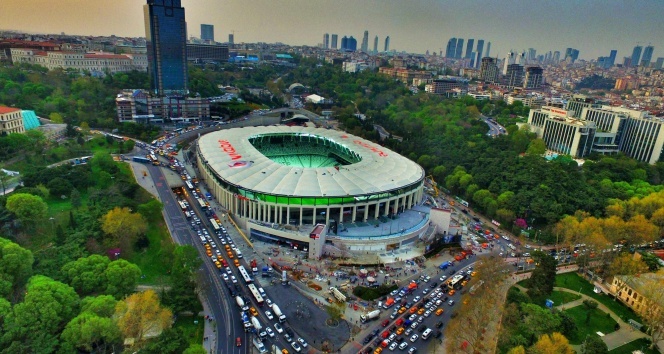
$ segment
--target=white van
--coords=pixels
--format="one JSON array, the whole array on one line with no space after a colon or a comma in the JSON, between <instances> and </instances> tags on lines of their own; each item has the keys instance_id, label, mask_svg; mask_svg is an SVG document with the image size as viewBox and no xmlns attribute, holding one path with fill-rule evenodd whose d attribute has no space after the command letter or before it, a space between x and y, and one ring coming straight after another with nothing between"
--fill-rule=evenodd
<instances>
[{"instance_id":1,"label":"white van","mask_svg":"<svg viewBox=\"0 0 664 354\"><path fill-rule=\"evenodd\" d=\"M422 337L423 340L429 339L428 338L432 332L432 330L428 328L423 332Z\"/></svg>"}]
</instances>

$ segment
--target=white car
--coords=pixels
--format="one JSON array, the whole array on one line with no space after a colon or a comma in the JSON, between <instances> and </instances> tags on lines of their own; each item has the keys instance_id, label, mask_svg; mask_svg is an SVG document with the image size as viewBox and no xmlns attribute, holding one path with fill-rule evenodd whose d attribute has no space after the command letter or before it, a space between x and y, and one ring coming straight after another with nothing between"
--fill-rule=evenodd
<instances>
[{"instance_id":1,"label":"white car","mask_svg":"<svg viewBox=\"0 0 664 354\"><path fill-rule=\"evenodd\" d=\"M273 320L274 318L274 317L270 311L268 310L266 310L265 313L266 317L270 320Z\"/></svg>"},{"instance_id":2,"label":"white car","mask_svg":"<svg viewBox=\"0 0 664 354\"><path fill-rule=\"evenodd\" d=\"M402 342L399 346L399 349L402 350L406 349L408 345L406 341Z\"/></svg>"},{"instance_id":3,"label":"white car","mask_svg":"<svg viewBox=\"0 0 664 354\"><path fill-rule=\"evenodd\" d=\"M267 333L270 337L274 337L275 335L274 331L269 327L266 327L265 332L267 332Z\"/></svg>"},{"instance_id":4,"label":"white car","mask_svg":"<svg viewBox=\"0 0 664 354\"><path fill-rule=\"evenodd\" d=\"M230 268L231 267L226 267L225 270L226 268L226 273L229 274L233 273L232 272Z\"/></svg>"},{"instance_id":5,"label":"white car","mask_svg":"<svg viewBox=\"0 0 664 354\"><path fill-rule=\"evenodd\" d=\"M393 351L396 349L398 343L396 342L392 342L394 343L390 344L389 348L392 352Z\"/></svg>"},{"instance_id":6,"label":"white car","mask_svg":"<svg viewBox=\"0 0 664 354\"><path fill-rule=\"evenodd\" d=\"M415 297L413 301L415 302L415 303L420 301L421 297L419 295Z\"/></svg>"},{"instance_id":7,"label":"white car","mask_svg":"<svg viewBox=\"0 0 664 354\"><path fill-rule=\"evenodd\" d=\"M237 280L235 276L233 275L231 275L232 284L233 283L237 283Z\"/></svg>"},{"instance_id":8,"label":"white car","mask_svg":"<svg viewBox=\"0 0 664 354\"><path fill-rule=\"evenodd\" d=\"M422 316L420 316L417 321L418 323L422 323L424 321L424 317Z\"/></svg>"},{"instance_id":9,"label":"white car","mask_svg":"<svg viewBox=\"0 0 664 354\"><path fill-rule=\"evenodd\" d=\"M308 346L307 342L303 339L302 338L298 338L297 341L301 344L303 348L307 348Z\"/></svg>"},{"instance_id":10,"label":"white car","mask_svg":"<svg viewBox=\"0 0 664 354\"><path fill-rule=\"evenodd\" d=\"M264 299L267 305L271 307L273 303L269 298L266 298Z\"/></svg>"},{"instance_id":11,"label":"white car","mask_svg":"<svg viewBox=\"0 0 664 354\"><path fill-rule=\"evenodd\" d=\"M431 315L431 311L427 310L426 312L425 310L424 317L429 317Z\"/></svg>"},{"instance_id":12,"label":"white car","mask_svg":"<svg viewBox=\"0 0 664 354\"><path fill-rule=\"evenodd\" d=\"M229 279L228 275L224 273L222 273L222 277L224 281L228 281Z\"/></svg>"},{"instance_id":13,"label":"white car","mask_svg":"<svg viewBox=\"0 0 664 354\"><path fill-rule=\"evenodd\" d=\"M413 342L417 341L418 337L419 338L418 334L414 334L410 337L410 341Z\"/></svg>"},{"instance_id":14,"label":"white car","mask_svg":"<svg viewBox=\"0 0 664 354\"><path fill-rule=\"evenodd\" d=\"M279 323L275 323L274 326L275 330L279 333L283 333L283 329L281 325Z\"/></svg>"},{"instance_id":15,"label":"white car","mask_svg":"<svg viewBox=\"0 0 664 354\"><path fill-rule=\"evenodd\" d=\"M293 341L291 344L291 345L295 351L299 353L301 350L301 348L296 341Z\"/></svg>"}]
</instances>

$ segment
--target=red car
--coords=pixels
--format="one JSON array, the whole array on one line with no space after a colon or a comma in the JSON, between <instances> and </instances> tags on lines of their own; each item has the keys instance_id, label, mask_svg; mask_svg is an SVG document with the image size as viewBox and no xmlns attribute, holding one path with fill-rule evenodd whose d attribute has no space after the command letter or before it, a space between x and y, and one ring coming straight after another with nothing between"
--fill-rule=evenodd
<instances>
[{"instance_id":1,"label":"red car","mask_svg":"<svg viewBox=\"0 0 664 354\"><path fill-rule=\"evenodd\" d=\"M384 331L381 335L382 338L385 339L388 337L389 337L390 333L390 332L386 330L387 331Z\"/></svg>"},{"instance_id":2,"label":"red car","mask_svg":"<svg viewBox=\"0 0 664 354\"><path fill-rule=\"evenodd\" d=\"M395 324L396 326L400 326L404 323L404 319L403 318L399 318L396 322Z\"/></svg>"},{"instance_id":3,"label":"red car","mask_svg":"<svg viewBox=\"0 0 664 354\"><path fill-rule=\"evenodd\" d=\"M383 327L387 327L389 323L389 319L387 319L383 321L382 324Z\"/></svg>"},{"instance_id":4,"label":"red car","mask_svg":"<svg viewBox=\"0 0 664 354\"><path fill-rule=\"evenodd\" d=\"M241 346L242 342L241 343L241 339L242 338L238 337L236 339L236 346L239 347Z\"/></svg>"}]
</instances>

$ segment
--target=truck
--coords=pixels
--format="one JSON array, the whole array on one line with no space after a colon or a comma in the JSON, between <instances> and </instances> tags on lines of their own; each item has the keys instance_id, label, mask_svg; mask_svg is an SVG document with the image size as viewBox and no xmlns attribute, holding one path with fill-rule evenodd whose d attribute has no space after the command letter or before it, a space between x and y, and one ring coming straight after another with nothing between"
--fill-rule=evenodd
<instances>
[{"instance_id":1,"label":"truck","mask_svg":"<svg viewBox=\"0 0 664 354\"><path fill-rule=\"evenodd\" d=\"M367 323L365 322L370 321L379 317L380 313L380 310L376 309L360 316L361 322L363 323Z\"/></svg>"},{"instance_id":2,"label":"truck","mask_svg":"<svg viewBox=\"0 0 664 354\"><path fill-rule=\"evenodd\" d=\"M330 287L329 290L339 302L345 302L346 300L346 296L342 293L335 287Z\"/></svg>"},{"instance_id":3,"label":"truck","mask_svg":"<svg viewBox=\"0 0 664 354\"><path fill-rule=\"evenodd\" d=\"M252 259L250 263L250 266L253 274L257 274L258 270L257 265L257 261L254 259Z\"/></svg>"},{"instance_id":4,"label":"truck","mask_svg":"<svg viewBox=\"0 0 664 354\"><path fill-rule=\"evenodd\" d=\"M384 309L388 309L393 306L395 302L394 299L394 298L389 297L385 302L385 304L383 306Z\"/></svg>"},{"instance_id":5,"label":"truck","mask_svg":"<svg viewBox=\"0 0 664 354\"><path fill-rule=\"evenodd\" d=\"M252 326L248 316L247 315L244 311L240 313L242 319L245 332L249 332L251 330Z\"/></svg>"},{"instance_id":6,"label":"truck","mask_svg":"<svg viewBox=\"0 0 664 354\"><path fill-rule=\"evenodd\" d=\"M150 163L153 162L149 159L145 157L139 156L133 156L132 160L135 162L144 163Z\"/></svg>"},{"instance_id":7,"label":"truck","mask_svg":"<svg viewBox=\"0 0 664 354\"><path fill-rule=\"evenodd\" d=\"M443 262L439 267L440 269L444 270L448 268L451 264L451 262L449 261L445 261L447 262Z\"/></svg>"},{"instance_id":8,"label":"truck","mask_svg":"<svg viewBox=\"0 0 664 354\"><path fill-rule=\"evenodd\" d=\"M254 337L252 341L253 343L253 344L259 352L260 353L267 353L267 350L261 341L256 337Z\"/></svg>"},{"instance_id":9,"label":"truck","mask_svg":"<svg viewBox=\"0 0 664 354\"><path fill-rule=\"evenodd\" d=\"M273 303L272 305L272 309L276 317L278 317L279 321L279 322L284 323L286 319L286 317L282 312L276 303Z\"/></svg>"},{"instance_id":10,"label":"truck","mask_svg":"<svg viewBox=\"0 0 664 354\"><path fill-rule=\"evenodd\" d=\"M418 287L416 282L412 282L408 284L407 292L408 294L412 293Z\"/></svg>"},{"instance_id":11,"label":"truck","mask_svg":"<svg viewBox=\"0 0 664 354\"><path fill-rule=\"evenodd\" d=\"M253 316L251 318L251 322L256 331L256 333L259 333L262 328L262 326L260 323L260 322L257 317Z\"/></svg>"},{"instance_id":12,"label":"truck","mask_svg":"<svg viewBox=\"0 0 664 354\"><path fill-rule=\"evenodd\" d=\"M244 301L240 296L236 296L236 302L238 306L243 310L241 311L246 311L248 310L248 306L244 303Z\"/></svg>"}]
</instances>

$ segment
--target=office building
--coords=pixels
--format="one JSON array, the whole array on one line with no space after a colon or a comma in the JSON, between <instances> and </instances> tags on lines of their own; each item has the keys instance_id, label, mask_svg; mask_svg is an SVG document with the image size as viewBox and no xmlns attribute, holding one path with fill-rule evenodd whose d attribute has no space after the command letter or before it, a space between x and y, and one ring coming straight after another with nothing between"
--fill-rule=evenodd
<instances>
[{"instance_id":1,"label":"office building","mask_svg":"<svg viewBox=\"0 0 664 354\"><path fill-rule=\"evenodd\" d=\"M518 64L524 66L526 63L526 52L521 52L516 55L515 64Z\"/></svg>"},{"instance_id":2,"label":"office building","mask_svg":"<svg viewBox=\"0 0 664 354\"><path fill-rule=\"evenodd\" d=\"M630 62L630 66L635 67L639 64L642 52L642 46L638 45L634 47L633 50Z\"/></svg>"},{"instance_id":3,"label":"office building","mask_svg":"<svg viewBox=\"0 0 664 354\"><path fill-rule=\"evenodd\" d=\"M389 51L390 43L390 36L387 36L385 40L384 47L384 52L388 52Z\"/></svg>"},{"instance_id":4,"label":"office building","mask_svg":"<svg viewBox=\"0 0 664 354\"><path fill-rule=\"evenodd\" d=\"M650 164L654 164L658 162L662 156L662 150L664 147L664 118L648 116L646 112L640 112L641 114L637 116L630 115L625 126L623 137L620 142L619 149L626 155L637 160L646 162Z\"/></svg>"},{"instance_id":5,"label":"office building","mask_svg":"<svg viewBox=\"0 0 664 354\"><path fill-rule=\"evenodd\" d=\"M568 155L574 158L583 158L589 155L591 151L593 138L596 130L595 122L582 121L574 118L566 110L554 107L545 106L539 109L531 109L527 121L532 132L536 133L539 138L543 139L548 149L556 153L561 154Z\"/></svg>"},{"instance_id":6,"label":"office building","mask_svg":"<svg viewBox=\"0 0 664 354\"><path fill-rule=\"evenodd\" d=\"M606 64L605 68L610 68L614 66L615 66L615 62L617 54L617 50L611 50L608 62L606 62Z\"/></svg>"},{"instance_id":7,"label":"office building","mask_svg":"<svg viewBox=\"0 0 664 354\"><path fill-rule=\"evenodd\" d=\"M214 42L214 25L206 24L201 24L201 40L205 41Z\"/></svg>"},{"instance_id":8,"label":"office building","mask_svg":"<svg viewBox=\"0 0 664 354\"><path fill-rule=\"evenodd\" d=\"M456 56L456 47L457 39L455 38L451 38L448 42L446 49L446 52L445 57L448 58L455 58Z\"/></svg>"},{"instance_id":9,"label":"office building","mask_svg":"<svg viewBox=\"0 0 664 354\"><path fill-rule=\"evenodd\" d=\"M361 51L365 53L369 52L368 51L368 37L369 35L367 30L365 30L364 33L361 45Z\"/></svg>"},{"instance_id":10,"label":"office building","mask_svg":"<svg viewBox=\"0 0 664 354\"><path fill-rule=\"evenodd\" d=\"M469 66L470 68L474 68L477 66L475 65L478 59L478 53L474 51L471 54L471 56Z\"/></svg>"},{"instance_id":11,"label":"office building","mask_svg":"<svg viewBox=\"0 0 664 354\"><path fill-rule=\"evenodd\" d=\"M525 76L524 85L523 87L526 89L539 89L542 84L543 76L543 69L538 66L531 66L526 68L526 72Z\"/></svg>"},{"instance_id":12,"label":"office building","mask_svg":"<svg viewBox=\"0 0 664 354\"><path fill-rule=\"evenodd\" d=\"M654 67L654 69L661 70L664 66L664 57L658 57L656 61Z\"/></svg>"},{"instance_id":13,"label":"office building","mask_svg":"<svg viewBox=\"0 0 664 354\"><path fill-rule=\"evenodd\" d=\"M504 81L504 85L509 89L517 87L522 87L524 78L524 67L519 64L511 64L507 66L506 73L503 79Z\"/></svg>"},{"instance_id":14,"label":"office building","mask_svg":"<svg viewBox=\"0 0 664 354\"><path fill-rule=\"evenodd\" d=\"M594 99L588 97L584 95L577 94L572 96L570 100L569 99L565 108L566 110L572 112L574 117L581 117L582 109L588 107L592 107L595 103Z\"/></svg>"},{"instance_id":15,"label":"office building","mask_svg":"<svg viewBox=\"0 0 664 354\"><path fill-rule=\"evenodd\" d=\"M467 45L466 48L465 59L471 59L474 45L474 39L470 38L472 39L468 39Z\"/></svg>"},{"instance_id":16,"label":"office building","mask_svg":"<svg viewBox=\"0 0 664 354\"><path fill-rule=\"evenodd\" d=\"M378 53L378 47L379 39L377 35L376 35L374 39L373 52L374 54Z\"/></svg>"},{"instance_id":17,"label":"office building","mask_svg":"<svg viewBox=\"0 0 664 354\"><path fill-rule=\"evenodd\" d=\"M607 155L618 153L620 143L623 133L625 125L630 116L627 112L615 110L608 106L594 105L582 108L580 119L594 122L596 126L596 130L593 142L592 152Z\"/></svg>"},{"instance_id":18,"label":"office building","mask_svg":"<svg viewBox=\"0 0 664 354\"><path fill-rule=\"evenodd\" d=\"M228 42L230 47L232 48L234 44L234 34L232 33L228 35Z\"/></svg>"},{"instance_id":19,"label":"office building","mask_svg":"<svg viewBox=\"0 0 664 354\"><path fill-rule=\"evenodd\" d=\"M340 46L341 51L346 51L346 50L348 46L348 38L347 36L343 36L341 40L341 48Z\"/></svg>"},{"instance_id":20,"label":"office building","mask_svg":"<svg viewBox=\"0 0 664 354\"><path fill-rule=\"evenodd\" d=\"M567 48L565 54L564 60L570 62L570 63L574 63L578 58L579 54L579 50L572 48Z\"/></svg>"},{"instance_id":21,"label":"office building","mask_svg":"<svg viewBox=\"0 0 664 354\"><path fill-rule=\"evenodd\" d=\"M556 64L560 62L560 51L554 51L552 59L554 64Z\"/></svg>"},{"instance_id":22,"label":"office building","mask_svg":"<svg viewBox=\"0 0 664 354\"><path fill-rule=\"evenodd\" d=\"M503 67L502 74L505 75L507 74L507 68L508 66L516 63L516 55L513 51L509 51L507 54L503 63Z\"/></svg>"},{"instance_id":23,"label":"office building","mask_svg":"<svg viewBox=\"0 0 664 354\"><path fill-rule=\"evenodd\" d=\"M481 64L481 60L483 57L484 41L483 39L479 39L477 44L477 48L476 52L477 52L475 59L475 67L478 68L479 68Z\"/></svg>"},{"instance_id":24,"label":"office building","mask_svg":"<svg viewBox=\"0 0 664 354\"><path fill-rule=\"evenodd\" d=\"M529 48L528 51L526 61L526 63L531 64L535 62L537 62L536 49L532 48Z\"/></svg>"},{"instance_id":25,"label":"office building","mask_svg":"<svg viewBox=\"0 0 664 354\"><path fill-rule=\"evenodd\" d=\"M485 57L489 57L490 56L491 42L489 42L488 41L487 46L486 54L484 54Z\"/></svg>"},{"instance_id":26,"label":"office building","mask_svg":"<svg viewBox=\"0 0 664 354\"><path fill-rule=\"evenodd\" d=\"M116 98L116 106L118 122L130 122L147 124L152 123L156 123L171 122L175 123L179 122L183 123L204 120L210 118L210 100L206 98L196 97L188 97L184 95L175 95L155 96L145 90L127 90L120 93Z\"/></svg>"},{"instance_id":27,"label":"office building","mask_svg":"<svg viewBox=\"0 0 664 354\"><path fill-rule=\"evenodd\" d=\"M25 129L23 121L22 110L17 108L10 107L0 106L0 134L3 135L14 133L21 133L25 132Z\"/></svg>"},{"instance_id":28,"label":"office building","mask_svg":"<svg viewBox=\"0 0 664 354\"><path fill-rule=\"evenodd\" d=\"M455 57L456 59L460 59L462 58L463 50L464 39L460 38L458 40L457 38L457 43L455 53Z\"/></svg>"},{"instance_id":29,"label":"office building","mask_svg":"<svg viewBox=\"0 0 664 354\"><path fill-rule=\"evenodd\" d=\"M497 62L496 58L489 57L485 57L481 59L480 72L480 80L490 83L495 83L498 79L498 75L499 71Z\"/></svg>"},{"instance_id":30,"label":"office building","mask_svg":"<svg viewBox=\"0 0 664 354\"><path fill-rule=\"evenodd\" d=\"M337 49L337 45L338 35L336 34L332 34L331 39L331 49Z\"/></svg>"},{"instance_id":31,"label":"office building","mask_svg":"<svg viewBox=\"0 0 664 354\"><path fill-rule=\"evenodd\" d=\"M442 79L435 79L430 83L425 85L425 92L430 93L441 95L448 97L456 97L467 93L468 89L468 81L464 79L460 78L446 78Z\"/></svg>"},{"instance_id":32,"label":"office building","mask_svg":"<svg viewBox=\"0 0 664 354\"><path fill-rule=\"evenodd\" d=\"M655 48L651 45L647 45L649 46L646 46L643 52L643 55L641 60L640 65L645 67L649 67L651 62L654 49Z\"/></svg>"},{"instance_id":33,"label":"office building","mask_svg":"<svg viewBox=\"0 0 664 354\"><path fill-rule=\"evenodd\" d=\"M224 44L221 45L217 44L199 44L189 43L186 45L187 51L187 61L193 61L198 63L217 62L224 62L228 61L229 57L229 50L228 45Z\"/></svg>"},{"instance_id":34,"label":"office building","mask_svg":"<svg viewBox=\"0 0 664 354\"><path fill-rule=\"evenodd\" d=\"M325 49L329 49L329 42L330 38L329 33L325 33L323 39L323 48Z\"/></svg>"},{"instance_id":35,"label":"office building","mask_svg":"<svg viewBox=\"0 0 664 354\"><path fill-rule=\"evenodd\" d=\"M357 49L357 42L352 35L351 37L344 36L341 41L341 50L344 51L356 51Z\"/></svg>"},{"instance_id":36,"label":"office building","mask_svg":"<svg viewBox=\"0 0 664 354\"><path fill-rule=\"evenodd\" d=\"M148 0L144 8L148 65L152 91L160 95L170 92L179 92L183 93L187 91L187 77L186 32L185 11L181 4L181 0Z\"/></svg>"}]
</instances>

